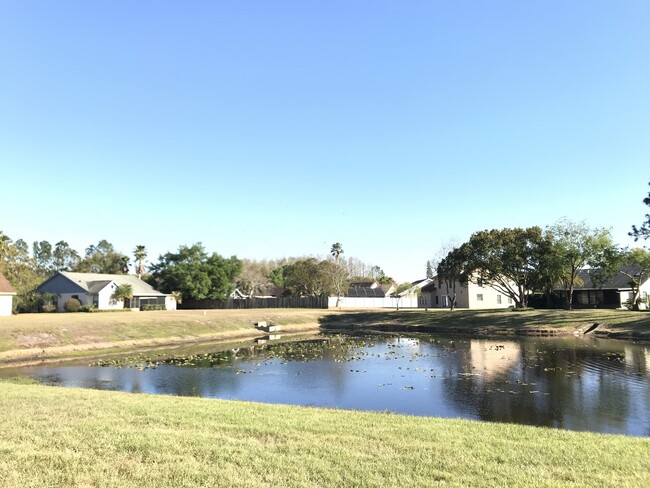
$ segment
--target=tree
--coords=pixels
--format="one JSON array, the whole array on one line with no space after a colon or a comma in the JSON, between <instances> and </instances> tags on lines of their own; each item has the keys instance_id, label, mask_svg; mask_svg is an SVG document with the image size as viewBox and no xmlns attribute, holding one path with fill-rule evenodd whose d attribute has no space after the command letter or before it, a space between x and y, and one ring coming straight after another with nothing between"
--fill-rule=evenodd
<instances>
[{"instance_id":1,"label":"tree","mask_svg":"<svg viewBox=\"0 0 650 488\"><path fill-rule=\"evenodd\" d=\"M80 260L80 256L75 250L71 248L67 242L62 240L56 243L52 255L52 263L55 271L68 271L76 268Z\"/></svg>"},{"instance_id":2,"label":"tree","mask_svg":"<svg viewBox=\"0 0 650 488\"><path fill-rule=\"evenodd\" d=\"M180 246L178 252L174 253L169 252L159 257L159 261L151 266L151 274L147 281L155 287L164 293L179 292L184 299L225 299L233 292L236 277L241 273L242 265L241 261L234 256L227 259L216 253L208 254L200 242L190 246Z\"/></svg>"},{"instance_id":3,"label":"tree","mask_svg":"<svg viewBox=\"0 0 650 488\"><path fill-rule=\"evenodd\" d=\"M636 239L635 240L636 242L640 239L650 239L650 213L645 215L646 221L639 227L632 225L632 231L628 234ZM650 206L650 191L648 195L643 201L644 205Z\"/></svg>"},{"instance_id":4,"label":"tree","mask_svg":"<svg viewBox=\"0 0 650 488\"><path fill-rule=\"evenodd\" d=\"M548 229L552 239L551 253L553 259L557 264L560 282L564 287L568 308L572 310L573 293L575 286L579 284L579 271L588 266L597 266L604 261L606 254L612 254L615 250L609 230L600 228L593 229L588 227L584 222L575 223L566 219L562 219Z\"/></svg>"},{"instance_id":5,"label":"tree","mask_svg":"<svg viewBox=\"0 0 650 488\"><path fill-rule=\"evenodd\" d=\"M636 248L629 251L624 252L622 259L623 265L618 271L629 279L629 284L632 289L632 297L631 302L633 310L639 310L640 288L645 279L650 273L650 251L640 248Z\"/></svg>"},{"instance_id":6,"label":"tree","mask_svg":"<svg viewBox=\"0 0 650 488\"><path fill-rule=\"evenodd\" d=\"M244 259L242 262L242 270L237 280L237 287L244 293L249 296L253 296L265 293L271 283L271 279L269 277L271 271L267 262L261 261L256 261Z\"/></svg>"},{"instance_id":7,"label":"tree","mask_svg":"<svg viewBox=\"0 0 650 488\"><path fill-rule=\"evenodd\" d=\"M328 296L333 293L334 287L330 277L332 273L331 268L334 263L327 261L320 262L314 258L306 258L284 266L284 285L288 294L292 296Z\"/></svg>"},{"instance_id":8,"label":"tree","mask_svg":"<svg viewBox=\"0 0 650 488\"><path fill-rule=\"evenodd\" d=\"M528 228L498 229L476 232L470 237L469 244L470 251L465 270L469 281L478 282L479 280L513 300L518 308L527 307L527 293L540 288L542 280L542 268L545 257L550 251L551 247L550 236L544 235L541 228L536 226Z\"/></svg>"},{"instance_id":9,"label":"tree","mask_svg":"<svg viewBox=\"0 0 650 488\"><path fill-rule=\"evenodd\" d=\"M36 272L42 277L47 277L55 271L53 251L52 245L47 241L34 241L32 248L32 253L34 260Z\"/></svg>"},{"instance_id":10,"label":"tree","mask_svg":"<svg viewBox=\"0 0 650 488\"><path fill-rule=\"evenodd\" d=\"M115 289L113 294L113 298L117 301L123 301L124 305L124 308L130 308L130 301L133 297L133 289L132 285L128 284L121 284L123 285L118 285Z\"/></svg>"},{"instance_id":11,"label":"tree","mask_svg":"<svg viewBox=\"0 0 650 488\"><path fill-rule=\"evenodd\" d=\"M337 298L336 307L339 307L341 298L349 284L349 276L345 267L341 263L341 256L344 252L341 244L337 242L332 245L330 252L334 259L334 265L329 267L329 277L334 289Z\"/></svg>"},{"instance_id":12,"label":"tree","mask_svg":"<svg viewBox=\"0 0 650 488\"><path fill-rule=\"evenodd\" d=\"M396 310L399 311L399 304L402 297L404 296L405 292L413 288L413 284L409 282L404 282L399 284L391 294L391 297L396 299Z\"/></svg>"},{"instance_id":13,"label":"tree","mask_svg":"<svg viewBox=\"0 0 650 488\"><path fill-rule=\"evenodd\" d=\"M632 297L630 300L630 305L633 310L639 310L640 288L645 279L650 273L650 251L640 248L635 248L631 250L627 249L618 249L608 250L604 254L602 262L598 263L598 267L590 272L594 285L601 286L608 280L617 274L622 274L629 280L628 283L632 290Z\"/></svg>"},{"instance_id":14,"label":"tree","mask_svg":"<svg viewBox=\"0 0 650 488\"><path fill-rule=\"evenodd\" d=\"M435 278L436 270L438 265L449 253L460 245L459 243L454 240L449 240L440 246L440 248L436 251L431 259L426 261L426 278L431 279Z\"/></svg>"},{"instance_id":15,"label":"tree","mask_svg":"<svg viewBox=\"0 0 650 488\"><path fill-rule=\"evenodd\" d=\"M145 273L146 269L144 265L144 260L147 256L147 252L144 245L137 245L134 250L134 255L136 262L136 273L140 279L144 273Z\"/></svg>"},{"instance_id":16,"label":"tree","mask_svg":"<svg viewBox=\"0 0 650 488\"><path fill-rule=\"evenodd\" d=\"M129 258L125 255L120 253L115 250L112 244L105 240L100 240L97 245L91 245L86 249L84 258L76 264L73 271L91 273L122 274L127 274Z\"/></svg>"},{"instance_id":17,"label":"tree","mask_svg":"<svg viewBox=\"0 0 650 488\"><path fill-rule=\"evenodd\" d=\"M469 243L464 244L455 248L448 253L447 256L440 261L436 269L438 280L438 287L442 289L443 283L445 286L447 299L451 311L453 311L456 305L456 289L457 285L466 285L468 282L468 262L470 254Z\"/></svg>"},{"instance_id":18,"label":"tree","mask_svg":"<svg viewBox=\"0 0 650 488\"><path fill-rule=\"evenodd\" d=\"M435 268L432 261L431 260L427 260L426 265L426 278L429 279L433 279L435 274Z\"/></svg>"},{"instance_id":19,"label":"tree","mask_svg":"<svg viewBox=\"0 0 650 488\"><path fill-rule=\"evenodd\" d=\"M332 245L330 253L335 259L338 263L341 254L345 253L344 252L341 244L337 242Z\"/></svg>"},{"instance_id":20,"label":"tree","mask_svg":"<svg viewBox=\"0 0 650 488\"><path fill-rule=\"evenodd\" d=\"M14 241L0 230L0 271L15 288L17 295L13 303L16 309L20 311L31 311L39 307L39 299L33 291L43 279L35 272L34 260L30 255L27 243L21 239Z\"/></svg>"}]
</instances>

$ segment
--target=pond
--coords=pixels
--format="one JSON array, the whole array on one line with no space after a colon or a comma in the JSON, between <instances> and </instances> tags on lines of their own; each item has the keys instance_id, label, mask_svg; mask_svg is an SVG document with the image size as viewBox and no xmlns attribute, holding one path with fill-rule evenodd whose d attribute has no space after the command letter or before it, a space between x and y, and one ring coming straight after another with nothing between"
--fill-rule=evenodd
<instances>
[{"instance_id":1,"label":"pond","mask_svg":"<svg viewBox=\"0 0 650 488\"><path fill-rule=\"evenodd\" d=\"M382 334L363 335L327 334L305 340L257 345L249 344L223 351L207 348L172 354L151 354L147 357L108 360L91 365L59 365L0 370L0 375L26 375L45 384L135 392L228 399L350 409L386 411L423 416L458 417L488 421L510 422L575 430L650 436L650 345L610 340L574 338L525 338L479 339L436 335Z\"/></svg>"}]
</instances>

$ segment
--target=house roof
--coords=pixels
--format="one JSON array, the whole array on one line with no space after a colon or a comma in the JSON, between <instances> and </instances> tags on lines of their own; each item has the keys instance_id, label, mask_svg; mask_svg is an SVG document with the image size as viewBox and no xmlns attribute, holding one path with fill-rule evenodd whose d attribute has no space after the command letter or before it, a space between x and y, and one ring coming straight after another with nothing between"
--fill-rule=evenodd
<instances>
[{"instance_id":1,"label":"house roof","mask_svg":"<svg viewBox=\"0 0 650 488\"><path fill-rule=\"evenodd\" d=\"M594 284L591 276L592 270L585 269L580 271L578 275L584 284L574 287L575 290L586 289L630 289L631 287L629 283L631 279L625 273L633 275L638 274L639 268L632 266L623 266L621 270L600 286ZM648 280L647 274L642 280L642 284Z\"/></svg>"},{"instance_id":2,"label":"house roof","mask_svg":"<svg viewBox=\"0 0 650 488\"><path fill-rule=\"evenodd\" d=\"M109 284L113 281L111 280L103 280L101 281L95 281L87 283L88 285L88 292L91 293L97 293L107 286Z\"/></svg>"},{"instance_id":3,"label":"house roof","mask_svg":"<svg viewBox=\"0 0 650 488\"><path fill-rule=\"evenodd\" d=\"M4 276L5 275L0 274L0 293L5 294L11 294L15 295L16 293L15 289L13 287L9 282Z\"/></svg>"},{"instance_id":4,"label":"house roof","mask_svg":"<svg viewBox=\"0 0 650 488\"><path fill-rule=\"evenodd\" d=\"M385 297L385 291L380 287L373 288L367 287L349 287L347 295L349 297Z\"/></svg>"},{"instance_id":5,"label":"house roof","mask_svg":"<svg viewBox=\"0 0 650 488\"><path fill-rule=\"evenodd\" d=\"M364 281L360 282L351 282L349 285L350 288L374 288L378 287L378 283L375 281Z\"/></svg>"},{"instance_id":6,"label":"house roof","mask_svg":"<svg viewBox=\"0 0 650 488\"><path fill-rule=\"evenodd\" d=\"M97 273L80 273L61 271L49 279L37 288L43 287L48 282L58 276L62 276L88 293L97 293L113 281L119 286L127 284L132 286L134 297L141 296L164 296L166 295L156 290L150 285L134 275L101 274Z\"/></svg>"},{"instance_id":7,"label":"house roof","mask_svg":"<svg viewBox=\"0 0 650 488\"><path fill-rule=\"evenodd\" d=\"M423 292L429 292L434 291L438 289L438 286L437 277L434 277L430 282L421 288Z\"/></svg>"}]
</instances>

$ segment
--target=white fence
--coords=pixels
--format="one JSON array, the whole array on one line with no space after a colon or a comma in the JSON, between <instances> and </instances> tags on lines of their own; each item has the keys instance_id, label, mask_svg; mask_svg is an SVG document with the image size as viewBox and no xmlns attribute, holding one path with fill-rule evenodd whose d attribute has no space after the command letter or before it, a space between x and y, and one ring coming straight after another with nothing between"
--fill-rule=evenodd
<instances>
[{"instance_id":1,"label":"white fence","mask_svg":"<svg viewBox=\"0 0 650 488\"><path fill-rule=\"evenodd\" d=\"M384 298L378 297L341 297L338 304L338 308L397 308L398 302L397 298L388 297ZM403 297L399 299L399 308L418 308L418 299L414 295L413 297ZM328 308L337 308L337 297L328 297Z\"/></svg>"}]
</instances>

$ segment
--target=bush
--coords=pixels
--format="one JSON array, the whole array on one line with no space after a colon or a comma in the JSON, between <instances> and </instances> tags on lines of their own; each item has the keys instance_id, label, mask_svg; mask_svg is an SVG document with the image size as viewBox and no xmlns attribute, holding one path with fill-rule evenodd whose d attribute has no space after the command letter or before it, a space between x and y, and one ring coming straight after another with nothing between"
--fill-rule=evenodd
<instances>
[{"instance_id":1,"label":"bush","mask_svg":"<svg viewBox=\"0 0 650 488\"><path fill-rule=\"evenodd\" d=\"M57 309L56 305L50 304L46 304L41 306L40 311L44 313L53 313L57 311Z\"/></svg>"},{"instance_id":2,"label":"bush","mask_svg":"<svg viewBox=\"0 0 650 488\"><path fill-rule=\"evenodd\" d=\"M144 304L146 305L142 305L141 310L144 311L149 311L166 310L166 308L165 304Z\"/></svg>"},{"instance_id":3,"label":"bush","mask_svg":"<svg viewBox=\"0 0 650 488\"><path fill-rule=\"evenodd\" d=\"M87 304L89 305L83 305L80 310L83 312L91 313L97 311L96 307L92 304Z\"/></svg>"},{"instance_id":4,"label":"bush","mask_svg":"<svg viewBox=\"0 0 650 488\"><path fill-rule=\"evenodd\" d=\"M79 312L81 309L81 304L79 300L74 298L69 298L64 304L64 310L67 312Z\"/></svg>"},{"instance_id":5,"label":"bush","mask_svg":"<svg viewBox=\"0 0 650 488\"><path fill-rule=\"evenodd\" d=\"M522 307L518 308L514 307L509 309L512 312L524 312L536 310L532 307Z\"/></svg>"}]
</instances>

